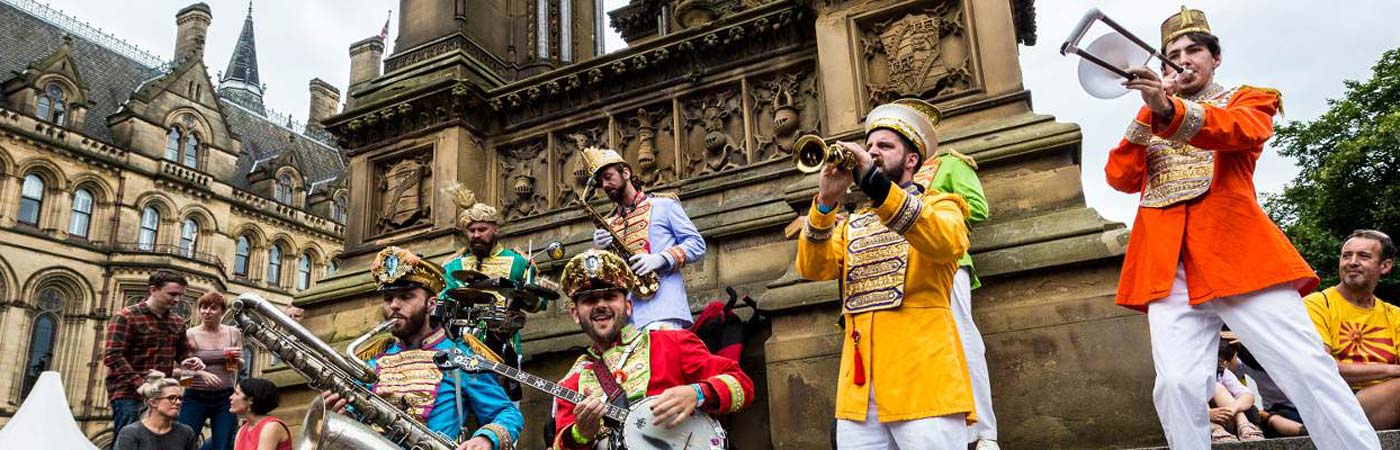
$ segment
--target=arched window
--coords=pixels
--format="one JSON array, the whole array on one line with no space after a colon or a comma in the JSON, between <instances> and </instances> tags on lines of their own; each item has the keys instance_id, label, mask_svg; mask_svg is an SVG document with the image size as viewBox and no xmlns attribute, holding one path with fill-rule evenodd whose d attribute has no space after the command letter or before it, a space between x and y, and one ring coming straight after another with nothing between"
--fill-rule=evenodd
<instances>
[{"instance_id":1,"label":"arched window","mask_svg":"<svg viewBox=\"0 0 1400 450\"><path fill-rule=\"evenodd\" d=\"M292 203L292 185L291 176L286 173L278 175L275 183L274 194L275 200L284 204L291 205Z\"/></svg>"},{"instance_id":2,"label":"arched window","mask_svg":"<svg viewBox=\"0 0 1400 450\"><path fill-rule=\"evenodd\" d=\"M62 87L56 83L50 83L46 87L42 95L39 96L37 103L37 109L36 113L41 120L45 120L60 126L64 125L66 114L66 106L65 99L66 95Z\"/></svg>"},{"instance_id":3,"label":"arched window","mask_svg":"<svg viewBox=\"0 0 1400 450\"><path fill-rule=\"evenodd\" d=\"M36 174L30 174L25 177L22 188L18 221L22 223L38 226L45 188L44 180Z\"/></svg>"},{"instance_id":4,"label":"arched window","mask_svg":"<svg viewBox=\"0 0 1400 450\"><path fill-rule=\"evenodd\" d=\"M250 240L245 236L239 236L236 245L234 275L245 277L248 275L248 269L250 250Z\"/></svg>"},{"instance_id":5,"label":"arched window","mask_svg":"<svg viewBox=\"0 0 1400 450\"><path fill-rule=\"evenodd\" d=\"M332 220L342 225L346 223L346 208L347 200L344 193L335 195L331 207L331 216Z\"/></svg>"},{"instance_id":6,"label":"arched window","mask_svg":"<svg viewBox=\"0 0 1400 450\"><path fill-rule=\"evenodd\" d=\"M180 255L193 259L196 249L197 241L199 230L198 222L193 218L188 218L183 223L181 234L180 247Z\"/></svg>"},{"instance_id":7,"label":"arched window","mask_svg":"<svg viewBox=\"0 0 1400 450\"><path fill-rule=\"evenodd\" d=\"M36 304L40 311L33 323L31 330L30 347L24 373L21 400L26 397L42 372L50 369L53 361L53 352L57 330L58 320L57 313L61 310L63 303L63 296L57 288L48 287L41 290L36 299Z\"/></svg>"},{"instance_id":8,"label":"arched window","mask_svg":"<svg viewBox=\"0 0 1400 450\"><path fill-rule=\"evenodd\" d=\"M184 159L183 164L188 167L193 168L197 168L197 157L200 141L197 134L191 133L185 141Z\"/></svg>"},{"instance_id":9,"label":"arched window","mask_svg":"<svg viewBox=\"0 0 1400 450\"><path fill-rule=\"evenodd\" d=\"M281 261L283 253L281 244L274 244L269 251L269 256L266 279L269 285L280 286L280 281Z\"/></svg>"},{"instance_id":10,"label":"arched window","mask_svg":"<svg viewBox=\"0 0 1400 450\"><path fill-rule=\"evenodd\" d=\"M79 189L74 194L72 212L70 219L69 235L84 238L88 237L93 205L93 198L91 193L86 189Z\"/></svg>"},{"instance_id":11,"label":"arched window","mask_svg":"<svg viewBox=\"0 0 1400 450\"><path fill-rule=\"evenodd\" d=\"M303 290L310 288L312 263L311 262L311 257L309 253L303 253L298 262L298 273L296 283L296 289Z\"/></svg>"},{"instance_id":12,"label":"arched window","mask_svg":"<svg viewBox=\"0 0 1400 450\"><path fill-rule=\"evenodd\" d=\"M180 157L181 143L181 137L180 130L175 127L171 127L167 134L167 143L166 145L164 159L171 161L179 161Z\"/></svg>"},{"instance_id":13,"label":"arched window","mask_svg":"<svg viewBox=\"0 0 1400 450\"><path fill-rule=\"evenodd\" d=\"M160 220L160 213L154 206L148 206L143 210L138 238L138 250L143 251L154 251Z\"/></svg>"}]
</instances>

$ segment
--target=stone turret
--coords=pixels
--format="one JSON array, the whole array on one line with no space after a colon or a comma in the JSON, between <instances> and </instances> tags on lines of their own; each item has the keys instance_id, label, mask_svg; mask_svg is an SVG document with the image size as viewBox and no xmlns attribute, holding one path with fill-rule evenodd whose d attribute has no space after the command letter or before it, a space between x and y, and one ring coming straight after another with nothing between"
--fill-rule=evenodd
<instances>
[{"instance_id":1,"label":"stone turret","mask_svg":"<svg viewBox=\"0 0 1400 450\"><path fill-rule=\"evenodd\" d=\"M201 2L186 7L177 12L176 16L177 28L175 55L175 61L182 61L188 58L202 59L207 35L207 30L212 20L212 14L208 5Z\"/></svg>"},{"instance_id":2,"label":"stone turret","mask_svg":"<svg viewBox=\"0 0 1400 450\"><path fill-rule=\"evenodd\" d=\"M336 87L318 78L313 78L309 84L310 99L308 117L305 130L308 134L324 130L323 123L324 119L337 113L339 108L340 92Z\"/></svg>"}]
</instances>

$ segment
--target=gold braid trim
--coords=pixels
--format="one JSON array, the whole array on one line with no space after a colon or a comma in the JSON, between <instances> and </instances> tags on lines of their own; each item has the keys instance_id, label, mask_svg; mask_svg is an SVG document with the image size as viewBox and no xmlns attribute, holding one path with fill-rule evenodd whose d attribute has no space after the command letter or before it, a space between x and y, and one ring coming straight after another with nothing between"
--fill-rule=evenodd
<instances>
[{"instance_id":1,"label":"gold braid trim","mask_svg":"<svg viewBox=\"0 0 1400 450\"><path fill-rule=\"evenodd\" d=\"M355 357L363 361L367 361L373 359L386 352L393 343L392 335L384 334L373 338L361 346L361 347L356 353Z\"/></svg>"},{"instance_id":2,"label":"gold braid trim","mask_svg":"<svg viewBox=\"0 0 1400 450\"><path fill-rule=\"evenodd\" d=\"M506 450L513 449L513 442L509 432L504 426L494 423L490 423L480 427L481 430L487 431L493 434L497 437L499 444L496 448L500 450Z\"/></svg>"},{"instance_id":3,"label":"gold braid trim","mask_svg":"<svg viewBox=\"0 0 1400 450\"><path fill-rule=\"evenodd\" d=\"M503 358L498 355L476 337L466 333L463 333L462 340L475 354L497 363L502 363L504 362Z\"/></svg>"},{"instance_id":4,"label":"gold braid trim","mask_svg":"<svg viewBox=\"0 0 1400 450\"><path fill-rule=\"evenodd\" d=\"M1279 90L1272 88L1259 87L1247 85L1241 85L1240 88L1247 88L1271 94L1275 96L1275 106L1280 116L1284 115L1284 111L1282 103L1282 94Z\"/></svg>"}]
</instances>

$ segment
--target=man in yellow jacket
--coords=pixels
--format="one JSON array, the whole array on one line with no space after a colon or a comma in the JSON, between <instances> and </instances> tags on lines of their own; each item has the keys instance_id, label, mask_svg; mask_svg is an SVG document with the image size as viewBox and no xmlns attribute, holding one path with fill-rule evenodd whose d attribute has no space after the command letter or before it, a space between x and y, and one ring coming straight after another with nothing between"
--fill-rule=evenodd
<instances>
[{"instance_id":1,"label":"man in yellow jacket","mask_svg":"<svg viewBox=\"0 0 1400 450\"><path fill-rule=\"evenodd\" d=\"M924 101L906 99L874 108L866 120L867 148L855 143L841 142L855 160L852 168L829 164L820 173L819 188L798 244L796 267L803 277L812 280L839 280L845 327L836 402L837 438L839 448L966 449L966 426L976 420L967 367L949 305L950 292L959 259L970 247L965 219L969 208L958 195L931 191L912 180L925 155L934 154L938 143L933 129L940 117L938 110ZM855 183L872 201L847 219L835 214L841 197Z\"/></svg>"}]
</instances>

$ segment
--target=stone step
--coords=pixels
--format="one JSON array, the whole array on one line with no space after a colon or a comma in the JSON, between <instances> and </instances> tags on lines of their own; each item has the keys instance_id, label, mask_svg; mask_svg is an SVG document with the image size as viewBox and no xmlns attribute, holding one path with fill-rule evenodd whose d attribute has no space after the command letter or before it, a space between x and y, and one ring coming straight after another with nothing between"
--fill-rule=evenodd
<instances>
[{"instance_id":1,"label":"stone step","mask_svg":"<svg viewBox=\"0 0 1400 450\"><path fill-rule=\"evenodd\" d=\"M1262 441L1217 444L1213 446L1211 450L1312 450L1316 449L1311 440L1305 436L1297 438L1287 438L1269 439ZM1378 435L1383 449L1388 450L1400 450L1400 430L1379 431ZM1161 447L1144 448L1136 450L1167 450L1169 447Z\"/></svg>"}]
</instances>

